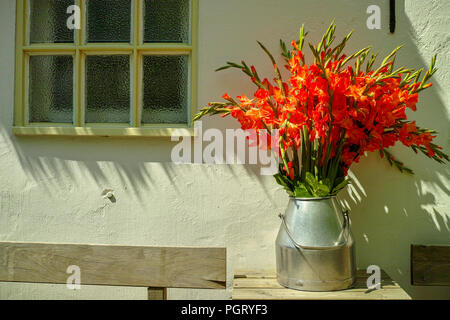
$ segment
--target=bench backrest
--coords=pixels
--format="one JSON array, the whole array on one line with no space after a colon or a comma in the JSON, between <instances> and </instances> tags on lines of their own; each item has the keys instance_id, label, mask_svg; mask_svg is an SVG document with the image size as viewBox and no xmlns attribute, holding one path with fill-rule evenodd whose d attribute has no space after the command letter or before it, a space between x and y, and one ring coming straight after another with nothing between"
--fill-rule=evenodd
<instances>
[{"instance_id":1,"label":"bench backrest","mask_svg":"<svg viewBox=\"0 0 450 320\"><path fill-rule=\"evenodd\" d=\"M446 286L450 286L450 246L448 245L437 246L431 245L411 245L411 281L412 285Z\"/></svg>"},{"instance_id":2,"label":"bench backrest","mask_svg":"<svg viewBox=\"0 0 450 320\"><path fill-rule=\"evenodd\" d=\"M90 285L131 286L138 287L177 288L198 288L223 289L226 285L226 248L192 247L163 247L107 245L67 244L9 242L0 242L0 281L15 282L50 283L65 284L70 275L67 271L68 267L73 265L79 267L80 273L80 284Z\"/></svg>"}]
</instances>

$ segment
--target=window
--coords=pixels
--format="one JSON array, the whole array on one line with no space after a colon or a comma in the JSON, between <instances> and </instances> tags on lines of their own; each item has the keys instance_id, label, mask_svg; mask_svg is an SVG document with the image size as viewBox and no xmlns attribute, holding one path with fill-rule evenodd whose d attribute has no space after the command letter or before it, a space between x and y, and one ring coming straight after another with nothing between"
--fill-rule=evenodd
<instances>
[{"instance_id":1,"label":"window","mask_svg":"<svg viewBox=\"0 0 450 320\"><path fill-rule=\"evenodd\" d=\"M191 118L196 106L196 72L197 0L17 0L15 93L15 115L13 132L18 135L89 135L124 136L170 135L176 130L178 135L192 135ZM66 11L73 4L80 8L80 29L69 29L66 24L72 13Z\"/></svg>"}]
</instances>

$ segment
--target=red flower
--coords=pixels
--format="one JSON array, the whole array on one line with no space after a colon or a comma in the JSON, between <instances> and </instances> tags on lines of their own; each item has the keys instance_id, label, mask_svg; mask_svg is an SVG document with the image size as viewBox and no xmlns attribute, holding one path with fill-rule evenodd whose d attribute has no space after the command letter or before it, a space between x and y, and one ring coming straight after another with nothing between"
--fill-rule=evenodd
<instances>
[{"instance_id":1,"label":"red flower","mask_svg":"<svg viewBox=\"0 0 450 320\"><path fill-rule=\"evenodd\" d=\"M286 57L286 67L290 74L286 83L277 77L272 84L267 78L260 82L254 66L249 69L236 64L228 64L242 69L258 87L251 99L245 95L237 96L237 102L225 93L222 97L230 104L218 104L220 113L229 114L240 122L243 129L254 129L255 134L248 138L263 149L272 148L280 155L280 142L286 150L288 167L283 169L286 176L292 180L297 179L293 166L292 157L301 147L303 160L316 165L315 169L327 173L332 172L346 175L352 163L358 162L362 154L394 146L398 140L405 145L425 152L431 157L444 155L432 141L435 137L431 133L418 128L415 122L408 121L405 109L409 108L415 111L418 100L418 92L432 85L423 81L409 79L410 72L401 71L396 75L392 75L392 60L375 72L356 65L343 65L346 55L341 53L332 55L330 48L314 52L315 62L309 65L305 63L304 54L296 41L292 41L293 50ZM278 130L279 135L274 138L269 131ZM278 74L278 67L274 63L274 69Z\"/></svg>"},{"instance_id":2,"label":"red flower","mask_svg":"<svg viewBox=\"0 0 450 320\"><path fill-rule=\"evenodd\" d=\"M255 96L256 98L261 99L263 100L268 98L269 96L269 92L260 88L256 91Z\"/></svg>"},{"instance_id":3,"label":"red flower","mask_svg":"<svg viewBox=\"0 0 450 320\"><path fill-rule=\"evenodd\" d=\"M409 147L410 146L414 143L414 135L417 131L417 128L414 121L411 123L405 123L401 128L398 133L400 141L405 145Z\"/></svg>"}]
</instances>

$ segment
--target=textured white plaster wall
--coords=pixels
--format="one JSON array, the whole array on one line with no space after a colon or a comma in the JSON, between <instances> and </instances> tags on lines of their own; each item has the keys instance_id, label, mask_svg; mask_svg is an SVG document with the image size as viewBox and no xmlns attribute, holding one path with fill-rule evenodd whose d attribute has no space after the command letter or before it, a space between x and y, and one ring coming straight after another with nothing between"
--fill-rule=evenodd
<instances>
[{"instance_id":1,"label":"textured white plaster wall","mask_svg":"<svg viewBox=\"0 0 450 320\"><path fill-rule=\"evenodd\" d=\"M0 240L145 245L227 246L228 250L228 275L230 284L234 268L255 269L275 269L274 242L279 225L277 214L284 209L288 198L271 177L260 176L258 167L239 165L175 165L170 162L170 151L173 145L168 139L74 138L16 137L11 134L13 118L14 39L15 0L3 0L0 5L0 210ZM423 94L415 117L422 126L436 128L441 133L437 142L449 151L450 71L449 59L450 51L450 2L446 0L424 1L397 1L397 29L394 35L388 34L388 1L310 0L200 0L199 43L199 104L217 99L226 91L231 95L243 93L251 94L253 89L244 76L233 70L215 74L214 69L229 61L245 60L256 65L262 74L272 72L267 59L255 42L263 41L272 52L277 53L279 38L296 40L298 28L302 22L310 32L310 39L315 42L335 16L339 38L354 28L355 33L349 47L349 51L371 44L385 55L400 43L406 44L397 58L399 63L417 67L428 64L434 51L439 54L434 88ZM340 196L351 207L352 227L357 242L357 262L360 267L378 263L415 298L450 298L450 289L443 287L410 287L409 260L409 244L450 244L450 227L449 170L421 156L414 157L412 152L399 147L393 151L417 172L414 177L402 175L373 155L364 158L352 171L359 183ZM91 299L146 299L146 290L133 288L102 288L87 286L76 292L67 290L64 285L6 284L0 283L0 299ZM168 298L230 298L230 290L199 290L171 289ZM366 9L371 4L379 4L382 10L382 30L367 30L366 25ZM237 128L236 122L212 118L204 121L204 127ZM113 189L117 200L114 204L101 196L104 189Z\"/></svg>"}]
</instances>

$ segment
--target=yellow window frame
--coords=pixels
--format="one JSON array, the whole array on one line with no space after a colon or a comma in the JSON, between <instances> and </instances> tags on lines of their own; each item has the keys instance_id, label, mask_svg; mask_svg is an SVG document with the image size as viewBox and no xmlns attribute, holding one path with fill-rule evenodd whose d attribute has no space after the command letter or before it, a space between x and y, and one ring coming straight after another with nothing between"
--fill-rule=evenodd
<instances>
[{"instance_id":1,"label":"yellow window frame","mask_svg":"<svg viewBox=\"0 0 450 320\"><path fill-rule=\"evenodd\" d=\"M13 133L17 135L84 136L169 136L173 135L184 136L194 136L194 131L191 120L185 124L141 124L140 115L142 108L142 61L144 55L159 54L187 55L189 60L190 79L188 83L190 120L196 110L197 96L197 45L198 23L198 0L191 0L190 43L143 43L143 13L144 0L132 0L132 28L131 43L88 43L85 38L86 22L86 0L75 0L75 4L81 8L81 29L75 30L74 43L60 44L61 43L29 44L28 37L27 15L29 2L34 0L16 0L16 7L15 96ZM84 114L84 75L85 57L90 54L127 54L131 56L130 64L131 90L131 121L127 125L110 123L94 124L90 123L86 126L83 120ZM29 55L72 55L74 59L74 123L70 124L46 123L28 123L27 117L28 67Z\"/></svg>"}]
</instances>

